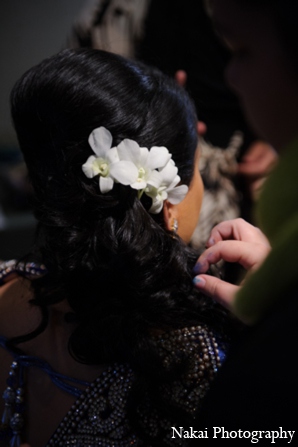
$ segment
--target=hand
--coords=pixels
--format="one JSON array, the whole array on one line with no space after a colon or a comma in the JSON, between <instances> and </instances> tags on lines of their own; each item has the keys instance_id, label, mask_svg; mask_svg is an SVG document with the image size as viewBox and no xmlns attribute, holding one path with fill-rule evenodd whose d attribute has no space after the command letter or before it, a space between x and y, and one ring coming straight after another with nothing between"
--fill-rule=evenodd
<instances>
[{"instance_id":1,"label":"hand","mask_svg":"<svg viewBox=\"0 0 298 447\"><path fill-rule=\"evenodd\" d=\"M266 177L270 171L274 166L278 160L278 156L275 150L268 143L258 140L253 143L250 146L239 163L238 166L238 173L245 176L248 184L250 194L252 198L256 198L259 191Z\"/></svg>"},{"instance_id":2,"label":"hand","mask_svg":"<svg viewBox=\"0 0 298 447\"><path fill-rule=\"evenodd\" d=\"M258 140L251 144L239 163L238 166L238 172L249 177L262 177L267 175L278 159L278 155L271 145L261 140Z\"/></svg>"},{"instance_id":3,"label":"hand","mask_svg":"<svg viewBox=\"0 0 298 447\"><path fill-rule=\"evenodd\" d=\"M257 228L240 218L232 220L224 221L213 228L206 246L208 246L204 253L200 256L194 269L195 273L200 275L194 278L195 286L207 295L213 298L231 310L235 295L240 287L226 282L215 277L203 274L209 269L211 264L215 264L221 260L229 262L236 262L242 265L249 273L259 268L271 249L269 242L264 234Z\"/></svg>"},{"instance_id":4,"label":"hand","mask_svg":"<svg viewBox=\"0 0 298 447\"><path fill-rule=\"evenodd\" d=\"M181 87L185 87L187 82L187 73L183 70L177 70L175 74L175 79L177 82ZM199 136L203 136L206 132L207 131L207 127L205 123L201 121L198 121L197 128L197 129Z\"/></svg>"}]
</instances>

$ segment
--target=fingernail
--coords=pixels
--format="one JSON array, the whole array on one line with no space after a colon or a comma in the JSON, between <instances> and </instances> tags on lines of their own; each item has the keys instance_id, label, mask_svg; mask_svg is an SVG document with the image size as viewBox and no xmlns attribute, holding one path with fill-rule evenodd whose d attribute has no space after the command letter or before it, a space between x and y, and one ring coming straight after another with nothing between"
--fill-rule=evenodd
<instances>
[{"instance_id":1,"label":"fingernail","mask_svg":"<svg viewBox=\"0 0 298 447\"><path fill-rule=\"evenodd\" d=\"M215 240L212 238L210 238L207 243L209 246L213 246L215 244Z\"/></svg>"},{"instance_id":2,"label":"fingernail","mask_svg":"<svg viewBox=\"0 0 298 447\"><path fill-rule=\"evenodd\" d=\"M196 276L193 280L194 285L198 287L202 288L204 287L206 283L205 279L201 278L203 277Z\"/></svg>"},{"instance_id":3,"label":"fingernail","mask_svg":"<svg viewBox=\"0 0 298 447\"><path fill-rule=\"evenodd\" d=\"M203 264L199 262L197 262L194 267L193 269L193 273L196 275L198 275L198 274L203 272Z\"/></svg>"}]
</instances>

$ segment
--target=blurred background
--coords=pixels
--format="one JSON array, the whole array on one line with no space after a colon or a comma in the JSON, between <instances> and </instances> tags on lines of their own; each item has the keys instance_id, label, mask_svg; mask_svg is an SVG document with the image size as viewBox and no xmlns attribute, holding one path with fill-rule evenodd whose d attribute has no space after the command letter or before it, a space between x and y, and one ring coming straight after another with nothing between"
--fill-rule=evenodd
<instances>
[{"instance_id":1,"label":"blurred background","mask_svg":"<svg viewBox=\"0 0 298 447\"><path fill-rule=\"evenodd\" d=\"M65 47L73 22L80 12L86 0L0 0L0 59L1 63L0 78L0 259L10 259L21 256L29 250L35 229L35 221L32 214L29 201L30 195L30 186L26 178L26 172L10 118L9 95L14 84L25 71L46 57L52 55Z\"/></svg>"}]
</instances>

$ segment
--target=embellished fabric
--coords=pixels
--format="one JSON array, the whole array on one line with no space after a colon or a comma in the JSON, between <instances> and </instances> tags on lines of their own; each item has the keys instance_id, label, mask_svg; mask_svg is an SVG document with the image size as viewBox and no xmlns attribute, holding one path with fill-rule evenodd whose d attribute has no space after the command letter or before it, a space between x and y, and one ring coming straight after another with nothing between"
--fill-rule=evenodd
<instances>
[{"instance_id":1,"label":"embellished fabric","mask_svg":"<svg viewBox=\"0 0 298 447\"><path fill-rule=\"evenodd\" d=\"M19 356L12 362L6 384L7 386L2 395L4 402L4 411L0 421L0 440L5 439L10 439L10 447L19 447L21 443L21 434L24 427L24 413L25 409L24 396L25 389L24 372L24 367L33 365L39 367L47 363L30 356ZM43 275L47 272L45 266L31 262L19 262L15 260L8 260L10 261L0 262L0 286L4 284L9 278L13 274L32 279ZM53 372L54 377L52 378L53 382L58 381L57 385L59 386L60 380L59 374L55 374L48 364L49 372ZM0 346L6 349L6 339L0 336Z\"/></svg>"},{"instance_id":2,"label":"embellished fabric","mask_svg":"<svg viewBox=\"0 0 298 447\"><path fill-rule=\"evenodd\" d=\"M127 365L116 364L105 371L86 390L72 407L47 445L47 447L54 446L96 447L94 446L111 447L150 446L145 442L140 440L134 433L129 423L126 410L130 392L135 379L135 372ZM227 345L203 325L169 332L160 336L155 339L160 354L166 368L181 362L190 361L185 373L177 380L168 382L161 390L166 401L187 412L191 420L197 411L206 392L217 371L225 357ZM155 408L148 395L138 412L146 434L154 439L162 441L170 446L183 445L183 441L179 439L172 439L172 433L171 428L175 422L168 419Z\"/></svg>"},{"instance_id":3,"label":"embellished fabric","mask_svg":"<svg viewBox=\"0 0 298 447\"><path fill-rule=\"evenodd\" d=\"M141 440L134 431L128 419L128 404L132 389L138 378L130 366L126 364L116 364L108 366L93 383L79 381L54 371L49 364L36 357L11 353L14 357L3 397L5 402L5 411L0 429L0 439L9 439L12 447L19 447L24 426L26 410L24 392L28 392L24 378L24 369L34 366L44 371L58 387L78 397L45 447L98 447L128 447L135 446L150 447L150 443ZM225 357L228 344L224 338L214 333L204 325L190 327L166 332L153 338L165 370L175 367L182 367L182 372L178 377L164 382L157 391L162 395L165 403L185 412L191 420L199 408L203 398ZM183 440L172 437L171 427L179 422L172 419L156 407L149 391L136 409L141 427L147 438L152 439L170 446L183 445ZM21 265L14 262L0 264L0 271L3 280ZM20 267L31 277L34 271L35 277L45 273L44 267L31 264ZM0 345L6 349L5 339L0 336ZM86 388L83 392L78 386L78 382Z\"/></svg>"},{"instance_id":4,"label":"embellished fabric","mask_svg":"<svg viewBox=\"0 0 298 447\"><path fill-rule=\"evenodd\" d=\"M21 440L21 432L24 426L24 419L23 415L24 411L24 382L23 369L19 367L17 362L13 361L10 368L9 375L7 379L7 386L2 395L5 404L3 413L0 424L0 440L5 439L10 439L10 447L19 447ZM0 337L0 345L4 347L4 340Z\"/></svg>"}]
</instances>

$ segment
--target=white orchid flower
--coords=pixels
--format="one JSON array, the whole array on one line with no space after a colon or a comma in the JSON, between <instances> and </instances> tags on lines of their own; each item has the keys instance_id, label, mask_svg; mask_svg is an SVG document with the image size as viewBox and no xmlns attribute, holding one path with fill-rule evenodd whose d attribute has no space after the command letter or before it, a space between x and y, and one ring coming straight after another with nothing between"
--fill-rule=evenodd
<instances>
[{"instance_id":1,"label":"white orchid flower","mask_svg":"<svg viewBox=\"0 0 298 447\"><path fill-rule=\"evenodd\" d=\"M149 151L146 147L141 147L133 140L125 139L116 147L112 147L112 135L105 127L100 127L93 130L90 135L88 141L95 155L90 156L82 167L83 172L89 179L99 175L99 185L101 193L106 193L112 190L115 181L123 185L128 185L134 189L138 190L138 196L140 199L144 191L152 200L152 205L149 212L157 214L161 211L165 200L173 204L177 204L181 202L187 193L188 189L186 185L177 186L180 181L177 168L167 148L154 146Z\"/></svg>"},{"instance_id":2,"label":"white orchid flower","mask_svg":"<svg viewBox=\"0 0 298 447\"><path fill-rule=\"evenodd\" d=\"M152 198L152 205L148 212L156 214L160 212L163 206L163 202L166 200L173 204L177 204L181 202L185 197L189 188L185 185L175 186L180 182L181 178L177 175L178 169L171 158L164 168L158 171L153 172L151 178L148 182L148 186L145 190L146 195Z\"/></svg>"},{"instance_id":3,"label":"white orchid flower","mask_svg":"<svg viewBox=\"0 0 298 447\"><path fill-rule=\"evenodd\" d=\"M119 158L116 147L112 148L112 135L105 127L99 127L92 131L89 137L88 142L96 156L90 156L82 167L84 174L89 178L99 175L99 188L102 193L107 193L113 188L114 180L110 174L110 168L112 164L118 162Z\"/></svg>"},{"instance_id":4,"label":"white orchid flower","mask_svg":"<svg viewBox=\"0 0 298 447\"><path fill-rule=\"evenodd\" d=\"M167 200L168 195L165 186L163 187L156 188L150 185L149 184L145 191L146 195L148 195L152 200L152 204L149 210L149 212L153 214L157 214L162 210L164 201Z\"/></svg>"},{"instance_id":5,"label":"white orchid flower","mask_svg":"<svg viewBox=\"0 0 298 447\"><path fill-rule=\"evenodd\" d=\"M171 155L165 147L153 147L149 150L144 147L140 147L134 140L124 139L117 148L120 160L130 162L137 168L137 172L131 170L131 181L130 186L134 189L141 190L145 189L153 171L158 168L164 167L171 157Z\"/></svg>"},{"instance_id":6,"label":"white orchid flower","mask_svg":"<svg viewBox=\"0 0 298 447\"><path fill-rule=\"evenodd\" d=\"M163 177L163 184L167 184L167 193L168 195L167 200L172 204L177 204L181 202L185 197L188 191L188 185L182 185L176 186L180 183L181 179L178 173L178 169L174 163L171 159L164 168L160 172Z\"/></svg>"},{"instance_id":7,"label":"white orchid flower","mask_svg":"<svg viewBox=\"0 0 298 447\"><path fill-rule=\"evenodd\" d=\"M101 193L106 193L113 189L114 181L120 182L125 185L129 185L131 181L131 171L133 172L135 177L137 174L137 170L135 166L131 166L131 163L120 161L117 149L116 147L112 147L112 135L105 127L100 127L93 130L89 137L88 141L93 151L97 156L90 156L82 167L83 171L87 177L92 178L95 176L99 175L99 185Z\"/></svg>"},{"instance_id":8,"label":"white orchid flower","mask_svg":"<svg viewBox=\"0 0 298 447\"><path fill-rule=\"evenodd\" d=\"M180 181L180 177L177 175L178 169L171 158L164 168L158 171L157 170L153 171L150 179L148 180L148 184L145 190L146 195L152 198L152 206L148 211L155 214L159 213L162 209L164 200L168 200L170 203L175 204L180 203L184 198L189 188L186 185L176 186Z\"/></svg>"}]
</instances>

